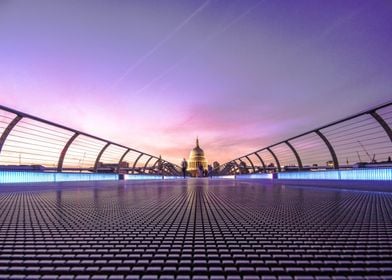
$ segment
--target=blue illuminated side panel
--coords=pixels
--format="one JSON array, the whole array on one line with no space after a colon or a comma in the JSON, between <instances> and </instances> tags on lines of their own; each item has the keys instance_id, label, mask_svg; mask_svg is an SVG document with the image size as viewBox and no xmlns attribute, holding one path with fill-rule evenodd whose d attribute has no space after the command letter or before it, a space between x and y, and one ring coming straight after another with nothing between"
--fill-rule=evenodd
<instances>
[{"instance_id":1,"label":"blue illuminated side panel","mask_svg":"<svg viewBox=\"0 0 392 280\"><path fill-rule=\"evenodd\" d=\"M137 175L131 174L125 174L124 176L124 180L159 180L163 179L162 176L154 175L143 175L135 174Z\"/></svg>"},{"instance_id":2,"label":"blue illuminated side panel","mask_svg":"<svg viewBox=\"0 0 392 280\"><path fill-rule=\"evenodd\" d=\"M385 168L379 169L358 169L345 171L341 171L341 179L344 180L380 180L384 181L388 180L392 180L392 169Z\"/></svg>"},{"instance_id":3,"label":"blue illuminated side panel","mask_svg":"<svg viewBox=\"0 0 392 280\"><path fill-rule=\"evenodd\" d=\"M236 178L241 179L273 179L273 174L271 173L262 173L258 174L247 174L237 175Z\"/></svg>"},{"instance_id":4,"label":"blue illuminated side panel","mask_svg":"<svg viewBox=\"0 0 392 280\"><path fill-rule=\"evenodd\" d=\"M215 178L224 179L234 179L237 177L234 175L226 175L224 176L218 176Z\"/></svg>"},{"instance_id":5,"label":"blue illuminated side panel","mask_svg":"<svg viewBox=\"0 0 392 280\"><path fill-rule=\"evenodd\" d=\"M22 183L43 182L54 182L55 178L54 173L39 173L33 172L11 171L0 171L0 183Z\"/></svg>"},{"instance_id":6,"label":"blue illuminated side panel","mask_svg":"<svg viewBox=\"0 0 392 280\"><path fill-rule=\"evenodd\" d=\"M105 180L103 181L110 180L118 180L118 175L116 174L104 174L94 173L90 174L80 173L57 173L55 174L56 182L71 181L100 181Z\"/></svg>"},{"instance_id":7,"label":"blue illuminated side panel","mask_svg":"<svg viewBox=\"0 0 392 280\"><path fill-rule=\"evenodd\" d=\"M164 176L163 179L171 180L176 179L183 179L183 177L181 176Z\"/></svg>"},{"instance_id":8,"label":"blue illuminated side panel","mask_svg":"<svg viewBox=\"0 0 392 280\"><path fill-rule=\"evenodd\" d=\"M278 173L278 179L296 179L301 180L305 179L314 180L340 180L339 171L317 171L313 172L309 171L310 172L286 172Z\"/></svg>"},{"instance_id":9,"label":"blue illuminated side panel","mask_svg":"<svg viewBox=\"0 0 392 280\"><path fill-rule=\"evenodd\" d=\"M0 171L0 183L24 183L47 182L55 182L78 181L87 181L110 180L118 180L118 174L101 174L93 173L95 174L81 173L52 173L36 172L14 171Z\"/></svg>"},{"instance_id":10,"label":"blue illuminated side panel","mask_svg":"<svg viewBox=\"0 0 392 280\"><path fill-rule=\"evenodd\" d=\"M364 180L385 181L392 180L392 169L388 168L381 168L379 169L364 169L342 170L321 171L307 172L283 172L278 174L278 179L295 179L302 180L306 179L313 180Z\"/></svg>"}]
</instances>

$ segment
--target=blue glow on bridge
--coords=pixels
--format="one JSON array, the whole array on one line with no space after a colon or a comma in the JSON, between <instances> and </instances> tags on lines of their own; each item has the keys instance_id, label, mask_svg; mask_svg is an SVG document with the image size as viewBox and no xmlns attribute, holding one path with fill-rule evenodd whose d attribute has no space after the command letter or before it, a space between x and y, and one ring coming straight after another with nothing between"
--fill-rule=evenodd
<instances>
[{"instance_id":1,"label":"blue glow on bridge","mask_svg":"<svg viewBox=\"0 0 392 280\"><path fill-rule=\"evenodd\" d=\"M364 169L342 170L319 171L301 172L286 172L278 173L278 179L294 179L301 180L305 179L316 180L368 180L385 181L392 180L392 169L388 168L380 168L378 169Z\"/></svg>"},{"instance_id":2,"label":"blue glow on bridge","mask_svg":"<svg viewBox=\"0 0 392 280\"><path fill-rule=\"evenodd\" d=\"M78 181L91 181L118 180L118 174L111 174L89 173L61 173L55 172L51 173L39 172L13 171L0 171L0 183L24 183L47 182L55 182Z\"/></svg>"}]
</instances>

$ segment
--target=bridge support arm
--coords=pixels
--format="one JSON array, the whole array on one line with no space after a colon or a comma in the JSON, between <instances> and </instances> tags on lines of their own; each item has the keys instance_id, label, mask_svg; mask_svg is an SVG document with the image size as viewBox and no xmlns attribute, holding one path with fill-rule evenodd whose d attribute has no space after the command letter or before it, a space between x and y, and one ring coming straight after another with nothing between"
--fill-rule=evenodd
<instances>
[{"instance_id":1,"label":"bridge support arm","mask_svg":"<svg viewBox=\"0 0 392 280\"><path fill-rule=\"evenodd\" d=\"M257 152L254 153L260 161L263 167L264 172L266 172L266 166L263 160Z\"/></svg>"},{"instance_id":2,"label":"bridge support arm","mask_svg":"<svg viewBox=\"0 0 392 280\"><path fill-rule=\"evenodd\" d=\"M333 162L334 166L334 169L339 169L339 165L337 157L335 152L331 144L327 138L326 138L324 134L323 134L318 130L315 131L315 132L323 141L326 145L332 157Z\"/></svg>"},{"instance_id":3,"label":"bridge support arm","mask_svg":"<svg viewBox=\"0 0 392 280\"><path fill-rule=\"evenodd\" d=\"M256 171L253 163L248 156L245 156L245 157L250 163L252 167L253 171L253 173L256 173Z\"/></svg>"},{"instance_id":4,"label":"bridge support arm","mask_svg":"<svg viewBox=\"0 0 392 280\"><path fill-rule=\"evenodd\" d=\"M240 173L241 175L241 170L240 165L235 161L237 160L233 160L234 163L236 167L234 171L235 173L237 169Z\"/></svg>"},{"instance_id":5,"label":"bridge support arm","mask_svg":"<svg viewBox=\"0 0 392 280\"><path fill-rule=\"evenodd\" d=\"M145 171L147 167L149 162L150 162L153 157L152 155L146 162L142 170L142 173L145 174Z\"/></svg>"},{"instance_id":6,"label":"bridge support arm","mask_svg":"<svg viewBox=\"0 0 392 280\"><path fill-rule=\"evenodd\" d=\"M3 146L8 136L12 130L23 117L19 115L17 115L8 125L3 132L0 138L0 153L1 153Z\"/></svg>"},{"instance_id":7,"label":"bridge support arm","mask_svg":"<svg viewBox=\"0 0 392 280\"><path fill-rule=\"evenodd\" d=\"M154 163L151 168L153 171L154 169L159 161L160 161L159 157Z\"/></svg>"},{"instance_id":8,"label":"bridge support arm","mask_svg":"<svg viewBox=\"0 0 392 280\"><path fill-rule=\"evenodd\" d=\"M140 154L135 161L132 168L132 174L135 174L135 168L138 161L144 154L145 153L140 153Z\"/></svg>"},{"instance_id":9,"label":"bridge support arm","mask_svg":"<svg viewBox=\"0 0 392 280\"><path fill-rule=\"evenodd\" d=\"M392 142L392 131L388 124L385 121L376 111L374 111L370 113L370 114L380 125L384 130L388 136L391 142Z\"/></svg>"},{"instance_id":10,"label":"bridge support arm","mask_svg":"<svg viewBox=\"0 0 392 280\"><path fill-rule=\"evenodd\" d=\"M271 153L271 154L275 160L277 165L278 172L281 172L281 168L280 163L277 157L273 151L269 148L266 149Z\"/></svg>"},{"instance_id":11,"label":"bridge support arm","mask_svg":"<svg viewBox=\"0 0 392 280\"><path fill-rule=\"evenodd\" d=\"M117 173L120 173L121 164L123 161L123 160L127 154L128 154L131 149L128 148L123 154L119 160L117 168Z\"/></svg>"},{"instance_id":12,"label":"bridge support arm","mask_svg":"<svg viewBox=\"0 0 392 280\"><path fill-rule=\"evenodd\" d=\"M62 172L63 167L63 163L67 152L70 146L73 142L79 135L79 133L74 133L63 148L63 149L59 157L57 168L57 172Z\"/></svg>"},{"instance_id":13,"label":"bridge support arm","mask_svg":"<svg viewBox=\"0 0 392 280\"><path fill-rule=\"evenodd\" d=\"M98 155L95 162L94 167L94 172L97 172L98 168L98 164L102 155L107 148L110 144L111 143L107 143L101 150Z\"/></svg>"},{"instance_id":14,"label":"bridge support arm","mask_svg":"<svg viewBox=\"0 0 392 280\"><path fill-rule=\"evenodd\" d=\"M300 170L304 168L303 167L301 159L297 151L296 150L289 141L285 141L286 144L291 150L295 156L298 164L298 166Z\"/></svg>"}]
</instances>

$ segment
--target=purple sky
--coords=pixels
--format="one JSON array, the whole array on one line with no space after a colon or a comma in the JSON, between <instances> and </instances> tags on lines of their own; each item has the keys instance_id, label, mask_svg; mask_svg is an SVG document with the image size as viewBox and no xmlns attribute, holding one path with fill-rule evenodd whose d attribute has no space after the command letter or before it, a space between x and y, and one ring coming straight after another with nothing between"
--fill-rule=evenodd
<instances>
[{"instance_id":1,"label":"purple sky","mask_svg":"<svg viewBox=\"0 0 392 280\"><path fill-rule=\"evenodd\" d=\"M163 157L176 163L188 156L197 135L210 163L216 159L221 163L272 143L390 100L392 96L392 1L347 1L290 1L282 0L248 1L244 0L230 1L163 1L102 1L94 0L34 1L0 0L0 104L79 129L83 131Z\"/></svg>"}]
</instances>

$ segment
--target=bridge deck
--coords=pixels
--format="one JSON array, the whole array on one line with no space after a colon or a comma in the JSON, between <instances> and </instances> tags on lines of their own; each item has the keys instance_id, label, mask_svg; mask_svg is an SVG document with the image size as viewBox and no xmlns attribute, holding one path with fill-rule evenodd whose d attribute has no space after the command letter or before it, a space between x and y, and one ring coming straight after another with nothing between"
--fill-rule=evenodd
<instances>
[{"instance_id":1,"label":"bridge deck","mask_svg":"<svg viewBox=\"0 0 392 280\"><path fill-rule=\"evenodd\" d=\"M388 279L392 279L392 193L359 191L277 185L267 185L254 181L191 179L172 181L39 184L27 186L0 186L0 279L23 279L148 279Z\"/></svg>"}]
</instances>

